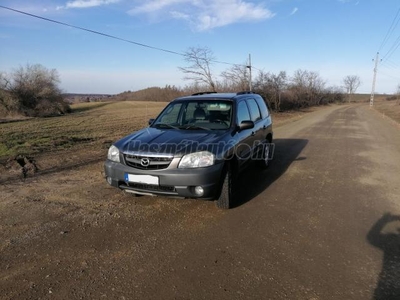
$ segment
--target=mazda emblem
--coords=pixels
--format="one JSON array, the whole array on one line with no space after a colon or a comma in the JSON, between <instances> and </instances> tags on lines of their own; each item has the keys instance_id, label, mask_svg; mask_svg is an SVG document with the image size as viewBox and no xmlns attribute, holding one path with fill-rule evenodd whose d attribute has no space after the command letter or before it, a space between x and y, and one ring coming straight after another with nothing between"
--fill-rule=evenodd
<instances>
[{"instance_id":1,"label":"mazda emblem","mask_svg":"<svg viewBox=\"0 0 400 300\"><path fill-rule=\"evenodd\" d=\"M149 166L150 162L149 158L142 158L141 160L141 164L144 168L145 167Z\"/></svg>"}]
</instances>

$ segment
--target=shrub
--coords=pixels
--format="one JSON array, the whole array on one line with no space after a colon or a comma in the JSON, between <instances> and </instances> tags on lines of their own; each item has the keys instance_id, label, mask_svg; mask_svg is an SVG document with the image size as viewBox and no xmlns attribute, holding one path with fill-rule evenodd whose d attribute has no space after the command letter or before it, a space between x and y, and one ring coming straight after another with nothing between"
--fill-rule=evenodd
<instances>
[{"instance_id":1,"label":"shrub","mask_svg":"<svg viewBox=\"0 0 400 300\"><path fill-rule=\"evenodd\" d=\"M7 114L14 113L21 113L27 116L53 116L63 114L70 111L69 105L64 100L58 85L60 81L58 73L55 69L50 70L39 64L31 65L28 64L26 67L20 67L9 75L5 74L0 75L2 92L0 95L0 99L3 109Z\"/></svg>"}]
</instances>

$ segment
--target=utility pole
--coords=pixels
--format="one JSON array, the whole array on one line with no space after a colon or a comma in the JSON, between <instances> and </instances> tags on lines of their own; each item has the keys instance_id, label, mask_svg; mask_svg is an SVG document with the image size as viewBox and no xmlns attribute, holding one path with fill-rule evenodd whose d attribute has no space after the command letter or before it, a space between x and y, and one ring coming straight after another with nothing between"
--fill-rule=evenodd
<instances>
[{"instance_id":1,"label":"utility pole","mask_svg":"<svg viewBox=\"0 0 400 300\"><path fill-rule=\"evenodd\" d=\"M379 52L377 52L375 60L374 74L373 78L372 89L370 100L370 107L372 107L373 106L375 90L376 79L378 67L379 59Z\"/></svg>"},{"instance_id":2,"label":"utility pole","mask_svg":"<svg viewBox=\"0 0 400 300\"><path fill-rule=\"evenodd\" d=\"M249 90L251 93L252 89L252 73L251 58L251 54L249 54L249 65L246 67L249 68Z\"/></svg>"}]
</instances>

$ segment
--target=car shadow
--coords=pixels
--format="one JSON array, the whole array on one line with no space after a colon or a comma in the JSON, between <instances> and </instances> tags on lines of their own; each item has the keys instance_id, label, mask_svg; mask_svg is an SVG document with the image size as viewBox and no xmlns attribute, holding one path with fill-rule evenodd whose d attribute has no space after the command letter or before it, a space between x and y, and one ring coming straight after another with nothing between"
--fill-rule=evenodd
<instances>
[{"instance_id":1,"label":"car shadow","mask_svg":"<svg viewBox=\"0 0 400 300\"><path fill-rule=\"evenodd\" d=\"M275 139L274 142L273 160L267 170L262 170L256 165L257 161L244 171L244 172L240 174L237 190L238 195L234 207L242 205L251 200L268 188L275 181L284 174L293 161L305 160L305 157L299 157L299 155L309 142L305 139Z\"/></svg>"},{"instance_id":2,"label":"car shadow","mask_svg":"<svg viewBox=\"0 0 400 300\"><path fill-rule=\"evenodd\" d=\"M383 300L400 299L400 228L396 228L397 232L389 232L385 233L384 230L386 226L392 227L400 222L400 216L386 213L374 224L367 235L367 239L369 243L383 251L383 256L382 269L379 275L377 286L376 286L373 299L378 300Z\"/></svg>"}]
</instances>

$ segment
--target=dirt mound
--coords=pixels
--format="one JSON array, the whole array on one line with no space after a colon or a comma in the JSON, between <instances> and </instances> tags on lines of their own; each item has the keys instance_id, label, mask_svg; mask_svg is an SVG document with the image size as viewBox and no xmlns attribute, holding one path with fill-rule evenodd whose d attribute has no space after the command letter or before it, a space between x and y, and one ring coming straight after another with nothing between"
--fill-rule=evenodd
<instances>
[{"instance_id":1,"label":"dirt mound","mask_svg":"<svg viewBox=\"0 0 400 300\"><path fill-rule=\"evenodd\" d=\"M35 159L32 157L20 155L17 156L9 159L5 162L5 167L9 174L12 175L21 175L25 178L30 175L34 175L38 170Z\"/></svg>"}]
</instances>

